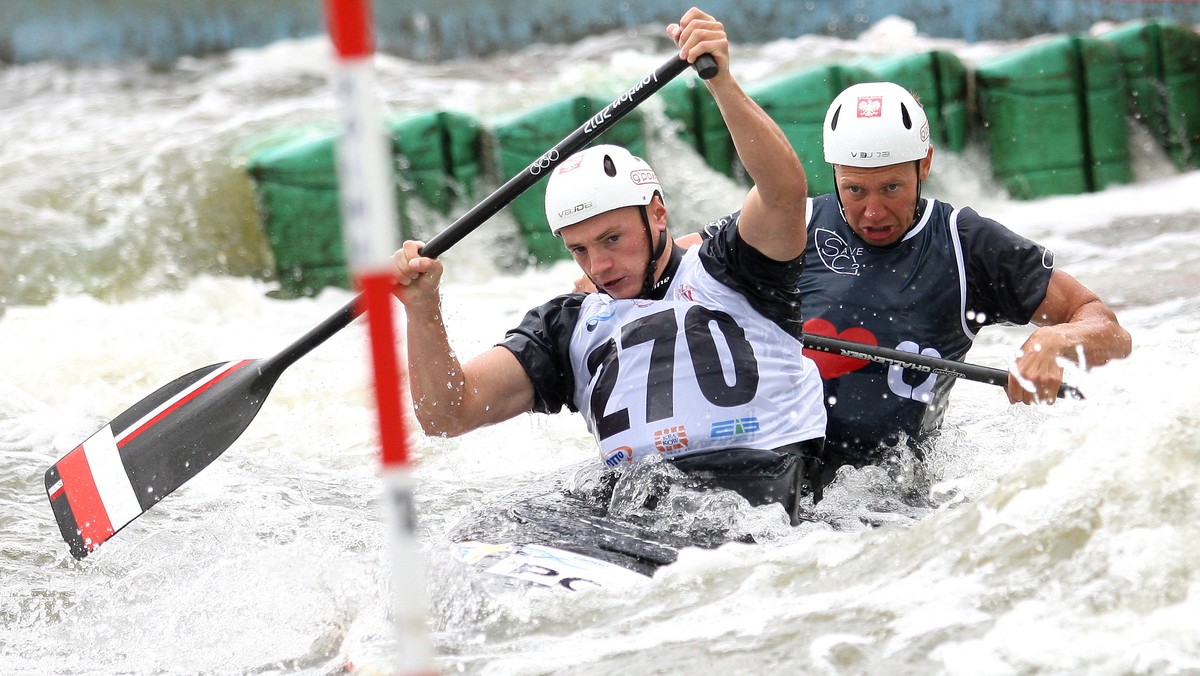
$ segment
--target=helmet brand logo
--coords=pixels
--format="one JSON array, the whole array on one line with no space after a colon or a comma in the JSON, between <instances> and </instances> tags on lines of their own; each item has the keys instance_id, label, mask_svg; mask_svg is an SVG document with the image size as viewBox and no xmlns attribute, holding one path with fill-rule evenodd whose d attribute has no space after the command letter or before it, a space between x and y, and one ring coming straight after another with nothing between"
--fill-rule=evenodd
<instances>
[{"instance_id":1,"label":"helmet brand logo","mask_svg":"<svg viewBox=\"0 0 1200 676\"><path fill-rule=\"evenodd\" d=\"M630 178L633 183L638 185L653 184L658 184L659 182L654 172L649 169L638 169L630 172Z\"/></svg>"},{"instance_id":2,"label":"helmet brand logo","mask_svg":"<svg viewBox=\"0 0 1200 676\"><path fill-rule=\"evenodd\" d=\"M857 116L860 118L880 117L882 113L882 96L859 96L857 106Z\"/></svg>"},{"instance_id":3,"label":"helmet brand logo","mask_svg":"<svg viewBox=\"0 0 1200 676\"><path fill-rule=\"evenodd\" d=\"M593 205L593 201L588 201L560 211L557 213L560 218L591 208Z\"/></svg>"}]
</instances>

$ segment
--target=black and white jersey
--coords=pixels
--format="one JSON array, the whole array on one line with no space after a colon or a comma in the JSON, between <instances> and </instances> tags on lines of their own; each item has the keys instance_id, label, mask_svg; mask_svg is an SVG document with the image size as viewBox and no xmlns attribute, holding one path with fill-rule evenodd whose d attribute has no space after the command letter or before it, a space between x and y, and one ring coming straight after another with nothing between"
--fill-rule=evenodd
<instances>
[{"instance_id":1,"label":"black and white jersey","mask_svg":"<svg viewBox=\"0 0 1200 676\"><path fill-rule=\"evenodd\" d=\"M825 429L820 377L813 362L802 355L800 314L796 288L803 266L802 259L782 263L767 258L741 240L732 219L701 246L685 253L662 300L637 299L617 300L603 294L567 294L530 311L501 344L515 354L535 385L535 411L556 413L564 406L582 413L596 439L603 459L611 465L654 453L677 457L730 448L770 449L823 436Z\"/></svg>"}]
</instances>

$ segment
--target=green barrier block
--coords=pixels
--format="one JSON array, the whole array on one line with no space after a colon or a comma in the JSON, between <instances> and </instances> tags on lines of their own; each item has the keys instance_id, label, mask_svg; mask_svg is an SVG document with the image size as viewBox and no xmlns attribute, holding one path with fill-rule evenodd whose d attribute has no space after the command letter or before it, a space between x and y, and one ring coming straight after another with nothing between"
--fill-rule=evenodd
<instances>
[{"instance_id":1,"label":"green barrier block","mask_svg":"<svg viewBox=\"0 0 1200 676\"><path fill-rule=\"evenodd\" d=\"M1094 191L1132 180L1125 109L1125 89L1119 57L1113 46L1090 37L1064 36L1000 57L976 68L978 99L991 153L994 173L1014 197L1021 199Z\"/></svg>"},{"instance_id":2,"label":"green barrier block","mask_svg":"<svg viewBox=\"0 0 1200 676\"><path fill-rule=\"evenodd\" d=\"M810 196L833 192L835 187L832 168L824 160L822 133L824 118L830 104L841 91L850 85L878 79L871 71L855 66L831 65L785 75L748 87L746 91L782 129L804 164Z\"/></svg>"},{"instance_id":3,"label":"green barrier block","mask_svg":"<svg viewBox=\"0 0 1200 676\"><path fill-rule=\"evenodd\" d=\"M247 168L254 181L265 230L275 261L275 270L282 291L289 296L313 295L321 288L330 285L347 288L350 282L345 263L344 245L340 228L340 208L334 150L335 136L326 134L318 136L301 136L260 151L249 160Z\"/></svg>"},{"instance_id":4,"label":"green barrier block","mask_svg":"<svg viewBox=\"0 0 1200 676\"><path fill-rule=\"evenodd\" d=\"M433 111L401 119L389 125L394 141L394 152L398 159L400 177L409 185L417 196L442 214L449 214L452 205L474 199L476 184L481 172L481 123L475 117L461 113L445 111Z\"/></svg>"},{"instance_id":5,"label":"green barrier block","mask_svg":"<svg viewBox=\"0 0 1200 676\"><path fill-rule=\"evenodd\" d=\"M336 189L336 162L333 149L335 137L332 131L318 128L290 130L273 134L267 142L257 143L260 149L251 156L246 166L255 179L266 183L308 187L318 189Z\"/></svg>"},{"instance_id":6,"label":"green barrier block","mask_svg":"<svg viewBox=\"0 0 1200 676\"><path fill-rule=\"evenodd\" d=\"M611 101L591 97L579 96L561 99L533 109L498 118L491 124L492 134L497 147L499 170L504 182L517 175L597 113L604 109ZM534 184L507 207L517 223L526 246L536 263L547 263L570 258L560 240L550 233L544 210L545 184L544 179ZM599 137L594 144L611 144L623 146L636 155L645 157L645 141L643 131L643 116L635 109Z\"/></svg>"},{"instance_id":7,"label":"green barrier block","mask_svg":"<svg viewBox=\"0 0 1200 676\"><path fill-rule=\"evenodd\" d=\"M274 256L276 273L282 291L289 297L313 295L326 286L350 287L350 276L345 263L344 243L340 227L340 202L337 190L278 184L263 186L259 191L259 203L264 214L269 214L267 236Z\"/></svg>"},{"instance_id":8,"label":"green barrier block","mask_svg":"<svg viewBox=\"0 0 1200 676\"><path fill-rule=\"evenodd\" d=\"M710 93L697 77L683 77L672 81L660 91L665 103L664 108L667 116L681 124L680 136L693 146L709 167L728 176L735 176L736 151L731 137L718 108Z\"/></svg>"},{"instance_id":9,"label":"green barrier block","mask_svg":"<svg viewBox=\"0 0 1200 676\"><path fill-rule=\"evenodd\" d=\"M264 226L275 260L275 268L282 292L290 296L311 296L326 286L349 287L351 282L346 262L342 229L335 150L337 133L324 129L280 134L254 144L259 150L250 157L246 168L254 180ZM399 212L399 239L412 237L411 219L407 215L409 194L416 195L442 213L448 213L454 202L472 195L480 172L481 124L474 118L463 114L440 111L411 116L388 123L397 180L395 193Z\"/></svg>"},{"instance_id":10,"label":"green barrier block","mask_svg":"<svg viewBox=\"0 0 1200 676\"><path fill-rule=\"evenodd\" d=\"M883 80L901 85L914 94L922 105L930 122L931 137L935 146L959 153L966 147L969 128L968 72L964 63L954 54L942 50L864 62L862 65Z\"/></svg>"},{"instance_id":11,"label":"green barrier block","mask_svg":"<svg viewBox=\"0 0 1200 676\"><path fill-rule=\"evenodd\" d=\"M1098 38L1115 46L1120 55L1129 90L1129 107L1135 117L1148 128L1179 170L1200 165L1200 35L1187 27L1174 23L1151 20L1133 23L1103 34Z\"/></svg>"}]
</instances>

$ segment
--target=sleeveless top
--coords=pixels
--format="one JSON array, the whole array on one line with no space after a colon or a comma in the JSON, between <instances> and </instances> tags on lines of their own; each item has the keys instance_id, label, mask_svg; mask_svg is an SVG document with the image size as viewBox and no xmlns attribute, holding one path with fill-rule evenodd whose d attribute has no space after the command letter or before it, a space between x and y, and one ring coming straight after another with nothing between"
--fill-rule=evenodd
<instances>
[{"instance_id":1,"label":"sleeveless top","mask_svg":"<svg viewBox=\"0 0 1200 676\"><path fill-rule=\"evenodd\" d=\"M887 247L874 247L856 236L842 217L835 194L810 199L804 274L799 285L806 332L863 342L962 362L980 327L996 323L1027 324L1045 297L1053 267L1052 253L968 208L958 209L935 200L925 201L919 220L900 242ZM915 439L937 428L943 419L954 378L822 353L810 352L822 372L829 422L826 448L868 461L880 442L895 443L899 431Z\"/></svg>"},{"instance_id":2,"label":"sleeveless top","mask_svg":"<svg viewBox=\"0 0 1200 676\"><path fill-rule=\"evenodd\" d=\"M565 407L581 412L597 441L602 459L610 465L657 453L674 459L730 448L770 449L823 436L826 423L819 375L812 361L802 355L800 313L795 291L804 260L778 262L767 258L739 238L733 218L710 239L685 253L662 299L614 299L604 294L566 294L530 311L501 344L515 354L535 386L535 412L554 413Z\"/></svg>"}]
</instances>

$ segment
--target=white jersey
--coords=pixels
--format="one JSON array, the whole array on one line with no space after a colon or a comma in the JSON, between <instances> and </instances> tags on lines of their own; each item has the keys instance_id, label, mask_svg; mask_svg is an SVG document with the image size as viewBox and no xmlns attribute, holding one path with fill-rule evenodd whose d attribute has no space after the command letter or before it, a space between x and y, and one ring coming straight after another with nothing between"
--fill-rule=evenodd
<instances>
[{"instance_id":1,"label":"white jersey","mask_svg":"<svg viewBox=\"0 0 1200 676\"><path fill-rule=\"evenodd\" d=\"M742 295L706 274L695 248L685 255L665 300L617 300L595 293L584 300L571 341L571 363L575 378L574 402L599 444L601 454L609 464L652 454L680 457L705 451L735 447L771 449L824 435L825 415L821 400L821 381L813 363L801 354L802 344L756 311Z\"/></svg>"},{"instance_id":2,"label":"white jersey","mask_svg":"<svg viewBox=\"0 0 1200 676\"><path fill-rule=\"evenodd\" d=\"M603 294L570 294L533 310L503 344L515 353L530 375L537 393L535 409L551 412L565 405L582 413L606 463L613 465L649 455L682 457L714 450L738 448L771 449L824 436L826 419L820 376L813 362L802 354L798 305L791 302L802 263L787 264L770 261L737 238L734 223L724 236L685 253L662 299L615 299Z\"/></svg>"}]
</instances>

